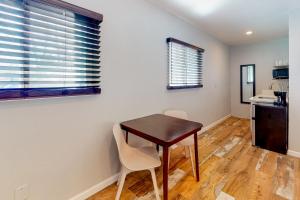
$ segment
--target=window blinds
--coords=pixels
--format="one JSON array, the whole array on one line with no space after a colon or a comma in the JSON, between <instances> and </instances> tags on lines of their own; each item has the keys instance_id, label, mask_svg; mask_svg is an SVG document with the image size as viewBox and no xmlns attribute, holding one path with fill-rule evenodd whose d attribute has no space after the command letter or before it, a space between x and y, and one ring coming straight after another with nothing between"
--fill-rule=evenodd
<instances>
[{"instance_id":1,"label":"window blinds","mask_svg":"<svg viewBox=\"0 0 300 200\"><path fill-rule=\"evenodd\" d=\"M8 99L37 97L75 95L100 93L100 24L102 21L102 15L81 8L58 0L42 1L44 0L0 0L0 99Z\"/></svg>"},{"instance_id":2,"label":"window blinds","mask_svg":"<svg viewBox=\"0 0 300 200\"><path fill-rule=\"evenodd\" d=\"M199 87L203 87L202 82L203 54L204 50L190 44L177 40L173 38L168 38L167 40L169 52L169 78L168 89L194 88Z\"/></svg>"}]
</instances>

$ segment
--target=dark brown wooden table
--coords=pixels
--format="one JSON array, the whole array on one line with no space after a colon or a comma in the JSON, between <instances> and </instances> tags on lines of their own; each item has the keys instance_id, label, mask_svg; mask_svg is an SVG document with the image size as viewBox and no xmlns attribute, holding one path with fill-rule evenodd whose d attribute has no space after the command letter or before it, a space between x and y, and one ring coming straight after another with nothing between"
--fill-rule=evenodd
<instances>
[{"instance_id":1,"label":"dark brown wooden table","mask_svg":"<svg viewBox=\"0 0 300 200\"><path fill-rule=\"evenodd\" d=\"M158 145L163 147L163 196L164 200L168 200L168 155L169 147L190 136L194 135L195 158L196 176L197 181L199 181L198 151L198 147L197 132L200 131L203 126L201 123L185 120L164 115L159 114L152 115L136 119L124 122L121 123L121 128L126 131L126 139L128 142L128 133L131 133L135 135L143 138Z\"/></svg>"}]
</instances>

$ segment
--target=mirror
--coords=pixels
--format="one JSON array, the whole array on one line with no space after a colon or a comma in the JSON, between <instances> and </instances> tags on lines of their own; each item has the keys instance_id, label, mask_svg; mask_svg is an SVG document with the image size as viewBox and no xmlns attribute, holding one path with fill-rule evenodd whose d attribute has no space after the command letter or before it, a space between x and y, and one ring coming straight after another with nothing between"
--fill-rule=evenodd
<instances>
[{"instance_id":1,"label":"mirror","mask_svg":"<svg viewBox=\"0 0 300 200\"><path fill-rule=\"evenodd\" d=\"M255 66L254 64L250 64L248 65L241 65L240 68L240 81L241 103L246 104L250 104L250 100L249 99L254 96L255 96Z\"/></svg>"}]
</instances>

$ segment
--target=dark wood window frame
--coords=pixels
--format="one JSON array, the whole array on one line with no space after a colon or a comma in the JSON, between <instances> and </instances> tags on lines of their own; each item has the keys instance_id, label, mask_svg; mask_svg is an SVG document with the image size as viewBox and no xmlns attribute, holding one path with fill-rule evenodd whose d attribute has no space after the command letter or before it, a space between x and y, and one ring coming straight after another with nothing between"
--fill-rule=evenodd
<instances>
[{"instance_id":1,"label":"dark wood window frame","mask_svg":"<svg viewBox=\"0 0 300 200\"><path fill-rule=\"evenodd\" d=\"M66 1L58 0L36 0L36 1L47 4L55 6L59 8L65 9L73 12L76 13L80 14L84 16L92 18L102 22L103 20L103 15L99 13L83 8L70 3L64 2Z\"/></svg>"},{"instance_id":2,"label":"dark wood window frame","mask_svg":"<svg viewBox=\"0 0 300 200\"><path fill-rule=\"evenodd\" d=\"M168 74L168 84L167 89L170 90L179 89L198 88L202 88L203 86L202 82L203 68L203 54L205 51L205 50L201 48L196 46L174 38L167 38L167 40L166 40L169 45L169 52L168 57L169 55L168 61L169 59ZM197 79L197 84L190 85L186 82L187 83L181 82L183 83L177 83L180 85L172 85L172 79L174 78L169 78L173 76L172 71L173 68L172 63L173 59L177 59L172 57L172 50L170 44L171 44L174 43L184 46L182 47L187 47L189 48L197 51L197 59L196 57L198 67L198 71L196 72L198 76ZM190 76L195 75L193 71L193 74ZM187 68L187 66L183 66L186 68ZM188 76L188 74L185 75ZM185 78L188 79L188 77Z\"/></svg>"}]
</instances>

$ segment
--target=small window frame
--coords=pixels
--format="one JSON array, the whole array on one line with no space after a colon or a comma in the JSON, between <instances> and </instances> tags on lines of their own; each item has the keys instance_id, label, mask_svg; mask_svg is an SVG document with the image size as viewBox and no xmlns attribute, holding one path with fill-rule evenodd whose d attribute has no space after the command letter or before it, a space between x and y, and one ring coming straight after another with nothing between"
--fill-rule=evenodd
<instances>
[{"instance_id":1,"label":"small window frame","mask_svg":"<svg viewBox=\"0 0 300 200\"><path fill-rule=\"evenodd\" d=\"M172 58L170 46L169 44L168 49L168 82L167 89L170 90L182 89L197 88L202 88L203 86L203 54L205 51L205 50L201 48L196 46L182 41L174 38L167 38L167 43L175 43L191 49L194 50L196 50L198 54L198 58L196 59L202 59L200 60L199 61L199 76L200 76L198 80L199 82L199 84L195 85L190 85L182 83L182 85L175 85L177 86L171 85L171 81L172 81L170 77L173 76L169 73L171 73L171 68L172 68L171 64Z\"/></svg>"}]
</instances>

